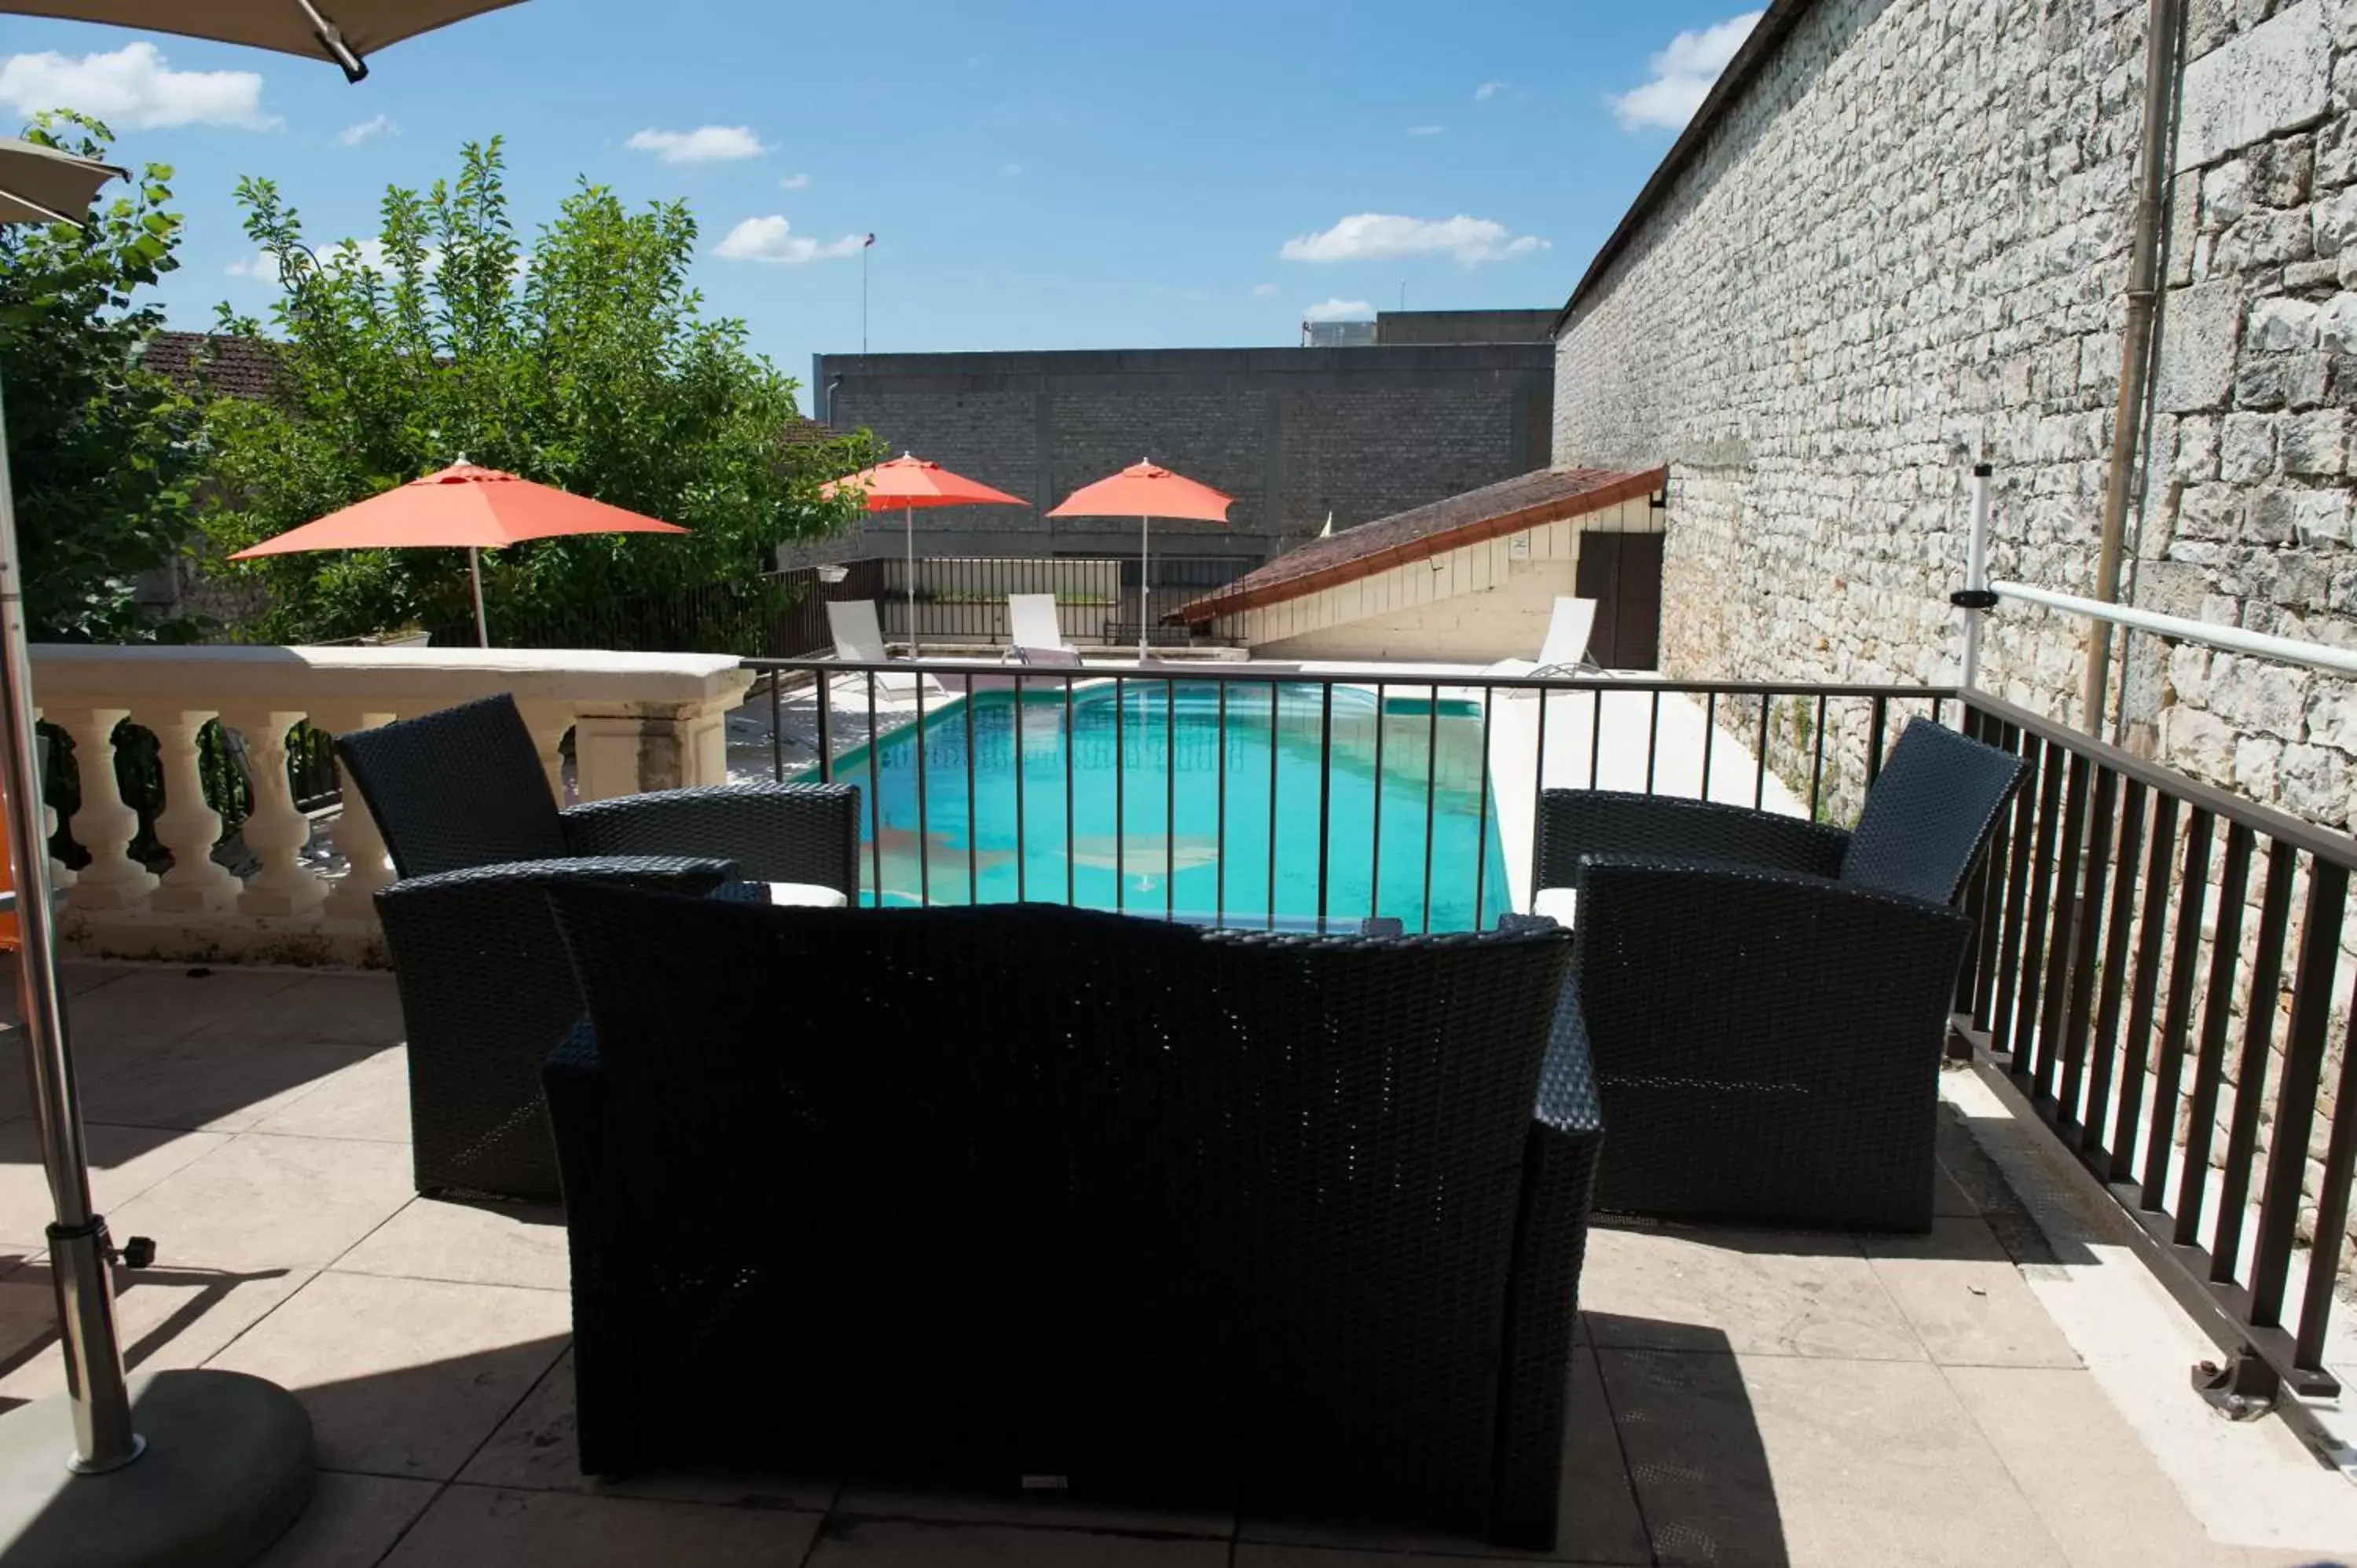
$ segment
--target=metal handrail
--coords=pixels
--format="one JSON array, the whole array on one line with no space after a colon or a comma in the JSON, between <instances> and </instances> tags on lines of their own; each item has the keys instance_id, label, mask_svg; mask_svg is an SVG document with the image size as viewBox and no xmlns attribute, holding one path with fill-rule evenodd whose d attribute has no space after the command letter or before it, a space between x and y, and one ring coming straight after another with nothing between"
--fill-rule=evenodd
<instances>
[{"instance_id":1,"label":"metal handrail","mask_svg":"<svg viewBox=\"0 0 2357 1568\"><path fill-rule=\"evenodd\" d=\"M2345 675L2357 676L2357 650L2336 648L2317 642L2251 631L2038 588L2006 581L1992 581L1986 586L1998 596L2099 620L2173 639L2201 643L2222 650L2255 655Z\"/></svg>"}]
</instances>

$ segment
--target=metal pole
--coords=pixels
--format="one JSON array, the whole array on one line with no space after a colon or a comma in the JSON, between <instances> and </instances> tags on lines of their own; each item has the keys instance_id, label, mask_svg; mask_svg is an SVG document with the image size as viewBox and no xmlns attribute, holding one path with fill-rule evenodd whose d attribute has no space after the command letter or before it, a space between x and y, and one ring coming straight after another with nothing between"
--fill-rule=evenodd
<instances>
[{"instance_id":1,"label":"metal pole","mask_svg":"<svg viewBox=\"0 0 2357 1568\"><path fill-rule=\"evenodd\" d=\"M2098 601L2115 602L2118 595L2126 515L2141 437L2146 381L2152 355L2152 328L2161 282L2160 241L2172 156L2169 146L2176 70L2183 17L2183 0L2151 0L2137 184L2118 390L2093 595ZM2100 735L2109 682L2112 645L2110 623L2098 619L2091 630L2083 680L2083 724L2089 736Z\"/></svg>"},{"instance_id":2,"label":"metal pole","mask_svg":"<svg viewBox=\"0 0 2357 1568\"><path fill-rule=\"evenodd\" d=\"M1987 589L1986 563L1991 515L1991 464L1975 464L1972 478L1971 516L1965 586L1968 594L1982 595ZM1961 685L1968 690L1976 688L1984 608L1974 607L1964 608Z\"/></svg>"},{"instance_id":3,"label":"metal pole","mask_svg":"<svg viewBox=\"0 0 2357 1568\"><path fill-rule=\"evenodd\" d=\"M38 1133L56 1219L47 1230L76 1446L68 1466L82 1475L113 1470L136 1460L145 1444L132 1424L112 1293L110 1242L102 1217L92 1212L82 1124L56 967L56 940L22 592L22 573L5 455L5 420L0 420L0 790L5 793L8 848L15 874L19 927L18 990ZM107 766L108 758L91 758L85 766Z\"/></svg>"},{"instance_id":4,"label":"metal pole","mask_svg":"<svg viewBox=\"0 0 2357 1568\"><path fill-rule=\"evenodd\" d=\"M904 590L906 599L910 658L915 659L920 657L917 628L916 602L914 597L915 583L913 559L913 506L904 507L904 536L906 579Z\"/></svg>"},{"instance_id":5,"label":"metal pole","mask_svg":"<svg viewBox=\"0 0 2357 1568\"><path fill-rule=\"evenodd\" d=\"M489 648L488 634L482 584L479 567L479 550L474 546L468 546L468 556L473 604L479 637L479 648Z\"/></svg>"},{"instance_id":6,"label":"metal pole","mask_svg":"<svg viewBox=\"0 0 2357 1568\"><path fill-rule=\"evenodd\" d=\"M1141 515L1141 577L1140 589L1138 660L1142 664L1147 657L1147 611L1150 552L1150 518Z\"/></svg>"},{"instance_id":7,"label":"metal pole","mask_svg":"<svg viewBox=\"0 0 2357 1568\"><path fill-rule=\"evenodd\" d=\"M862 318L861 353L864 360L868 352L868 254L873 243L872 234L861 249Z\"/></svg>"}]
</instances>

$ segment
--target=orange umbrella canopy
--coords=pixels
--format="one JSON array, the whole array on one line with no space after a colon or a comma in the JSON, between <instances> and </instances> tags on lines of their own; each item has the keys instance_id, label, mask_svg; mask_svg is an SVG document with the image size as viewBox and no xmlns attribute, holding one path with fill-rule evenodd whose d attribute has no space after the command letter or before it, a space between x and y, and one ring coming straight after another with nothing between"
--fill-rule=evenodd
<instances>
[{"instance_id":1,"label":"orange umbrella canopy","mask_svg":"<svg viewBox=\"0 0 2357 1568\"><path fill-rule=\"evenodd\" d=\"M607 532L687 532L684 528L495 470L461 462L371 498L234 554L232 560L319 550L413 547L497 548L530 540L563 535Z\"/></svg>"},{"instance_id":2,"label":"orange umbrella canopy","mask_svg":"<svg viewBox=\"0 0 2357 1568\"><path fill-rule=\"evenodd\" d=\"M939 463L907 454L823 486L821 494L829 499L852 491L863 492L867 511L963 504L1031 504L1017 497L948 470Z\"/></svg>"},{"instance_id":3,"label":"orange umbrella canopy","mask_svg":"<svg viewBox=\"0 0 2357 1568\"><path fill-rule=\"evenodd\" d=\"M1047 515L1054 517L1157 517L1226 521L1232 498L1149 461L1142 461L1102 480L1082 488Z\"/></svg>"}]
</instances>

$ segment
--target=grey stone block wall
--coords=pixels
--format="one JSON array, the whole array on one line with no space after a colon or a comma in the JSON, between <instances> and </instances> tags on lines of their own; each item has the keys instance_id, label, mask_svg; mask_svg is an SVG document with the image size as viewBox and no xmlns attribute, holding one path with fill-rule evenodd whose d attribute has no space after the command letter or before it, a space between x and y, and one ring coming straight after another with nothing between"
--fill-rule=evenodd
<instances>
[{"instance_id":1,"label":"grey stone block wall","mask_svg":"<svg viewBox=\"0 0 2357 1568\"><path fill-rule=\"evenodd\" d=\"M2092 588L2120 349L2147 15L2141 0L2086 0L2027 7L1988 0L1825 0L1804 16L1628 246L1572 311L1558 343L1554 451L1557 463L1671 466L1674 519L1665 559L1663 661L1673 674L1784 680L1952 682L1957 671L1947 592L1962 579L1969 465L1986 458L1997 471L1993 575L2073 593ZM2192 0L2149 484L2129 567L2132 600L2158 610L2357 647L2352 439L2357 373L2357 0ZM2357 818L2357 684L2136 639L2121 692L2130 740L2181 771L2339 830ZM2008 607L1988 626L1982 683L2026 707L2074 722L2084 642L2080 625L2043 611Z\"/></svg>"},{"instance_id":2,"label":"grey stone block wall","mask_svg":"<svg viewBox=\"0 0 2357 1568\"><path fill-rule=\"evenodd\" d=\"M882 439L1032 501L1038 509L952 508L915 515L920 554L1046 555L1088 550L1125 557L1136 550L1136 520L1048 520L1043 513L1081 486L1147 456L1236 497L1229 526L1157 521L1155 552L1263 560L1318 535L1330 511L1338 530L1545 466L1554 381L1552 344L1538 342L1346 348L819 357L814 373L829 422L839 428L870 427ZM899 553L902 521L892 513L871 521L856 545L863 553ZM841 555L846 546L836 540L812 553Z\"/></svg>"}]
</instances>

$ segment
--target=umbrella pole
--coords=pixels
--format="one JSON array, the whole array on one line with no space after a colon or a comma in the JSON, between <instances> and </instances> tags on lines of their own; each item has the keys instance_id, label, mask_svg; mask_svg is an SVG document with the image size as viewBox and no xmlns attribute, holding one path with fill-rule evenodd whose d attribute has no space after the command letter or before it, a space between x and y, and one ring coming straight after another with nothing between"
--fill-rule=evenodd
<instances>
[{"instance_id":1,"label":"umbrella pole","mask_svg":"<svg viewBox=\"0 0 2357 1568\"><path fill-rule=\"evenodd\" d=\"M473 606L479 638L479 648L489 648L488 632L479 562L479 551L478 547L468 546L468 558Z\"/></svg>"},{"instance_id":2,"label":"umbrella pole","mask_svg":"<svg viewBox=\"0 0 2357 1568\"><path fill-rule=\"evenodd\" d=\"M1150 517L1141 515L1141 561L1138 659L1141 663L1146 660L1148 631L1147 622L1150 574Z\"/></svg>"},{"instance_id":3,"label":"umbrella pole","mask_svg":"<svg viewBox=\"0 0 2357 1568\"><path fill-rule=\"evenodd\" d=\"M904 540L906 575L905 589L909 651L912 660L921 658L917 630L913 544L913 506L904 507Z\"/></svg>"},{"instance_id":4,"label":"umbrella pole","mask_svg":"<svg viewBox=\"0 0 2357 1568\"><path fill-rule=\"evenodd\" d=\"M32 1072L37 1130L56 1219L47 1231L71 1402L73 1447L70 1467L85 1476L116 1469L136 1459L145 1444L133 1426L114 1313L109 1239L102 1218L92 1213L82 1126L56 967L56 940L22 593L22 573L5 456L5 424L0 424L0 789L4 788L20 940L17 982L27 1059Z\"/></svg>"}]
</instances>

